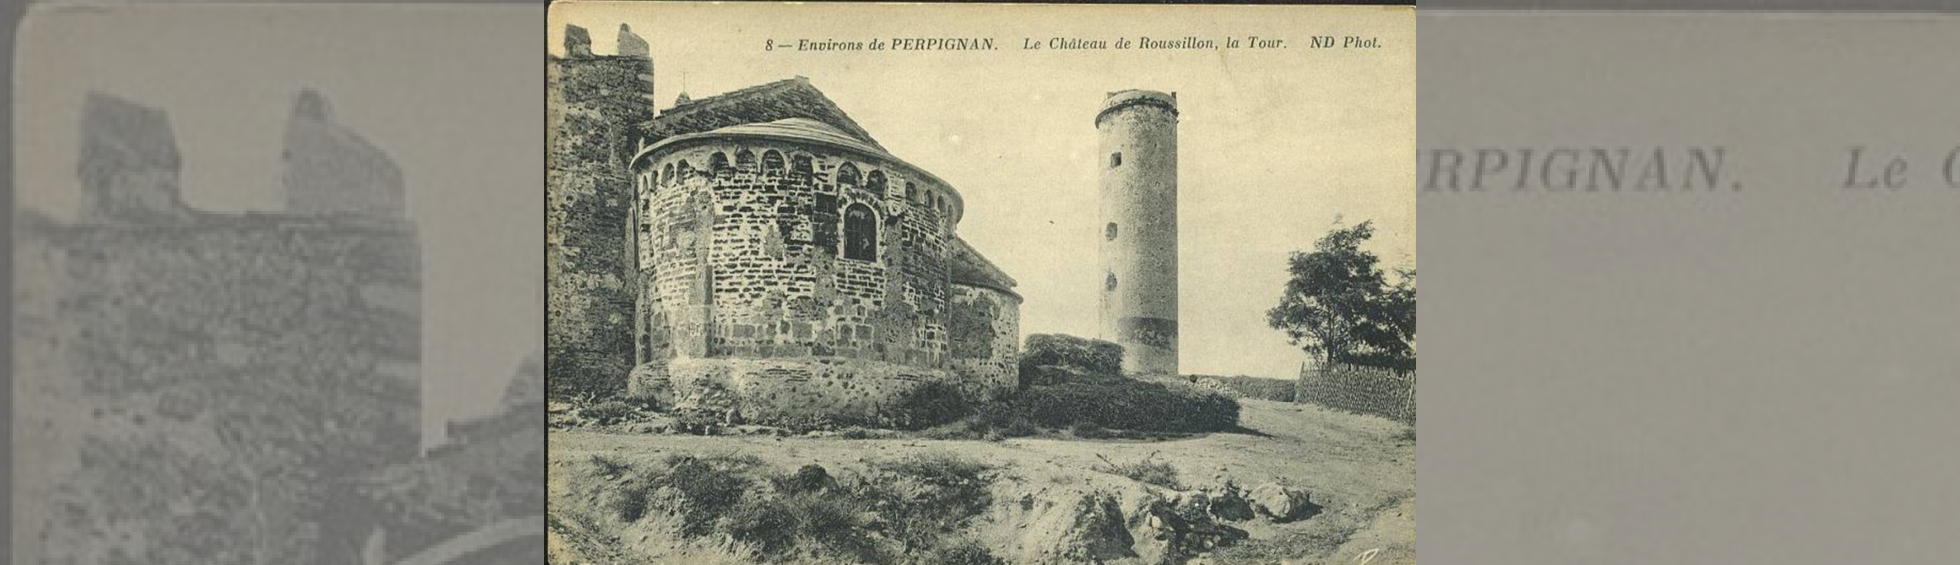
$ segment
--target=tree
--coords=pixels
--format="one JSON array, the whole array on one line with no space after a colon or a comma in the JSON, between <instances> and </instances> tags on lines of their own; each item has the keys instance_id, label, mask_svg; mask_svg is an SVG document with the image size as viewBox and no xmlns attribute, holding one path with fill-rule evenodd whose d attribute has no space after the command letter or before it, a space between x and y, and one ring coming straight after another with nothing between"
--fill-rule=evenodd
<instances>
[{"instance_id":1,"label":"tree","mask_svg":"<svg viewBox=\"0 0 1960 565\"><path fill-rule=\"evenodd\" d=\"M1415 270L1396 269L1397 280L1391 284L1376 255L1360 247L1374 235L1371 221L1350 227L1335 227L1317 241L1312 252L1294 252L1289 261L1289 279L1279 304L1268 312L1269 325L1286 333L1291 341L1324 364L1345 363L1408 370L1415 369Z\"/></svg>"}]
</instances>

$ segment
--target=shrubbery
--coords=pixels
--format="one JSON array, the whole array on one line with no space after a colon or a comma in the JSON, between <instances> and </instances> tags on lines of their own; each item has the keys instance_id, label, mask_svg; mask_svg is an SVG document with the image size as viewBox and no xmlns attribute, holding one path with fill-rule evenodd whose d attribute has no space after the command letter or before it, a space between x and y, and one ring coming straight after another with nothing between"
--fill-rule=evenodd
<instances>
[{"instance_id":1,"label":"shrubbery","mask_svg":"<svg viewBox=\"0 0 1960 565\"><path fill-rule=\"evenodd\" d=\"M930 381L904 392L896 401L892 413L894 427L909 430L920 430L953 422L971 415L974 411L974 403L958 386L942 381Z\"/></svg>"},{"instance_id":2,"label":"shrubbery","mask_svg":"<svg viewBox=\"0 0 1960 565\"><path fill-rule=\"evenodd\" d=\"M1243 397L1281 402L1294 402L1298 383L1296 379L1275 379L1245 376L1223 376L1191 375L1187 377L1197 383L1207 380L1214 381Z\"/></svg>"},{"instance_id":3,"label":"shrubbery","mask_svg":"<svg viewBox=\"0 0 1960 565\"><path fill-rule=\"evenodd\" d=\"M1001 561L969 541L941 540L986 510L992 503L987 465L949 453L927 453L892 460L872 461L867 471L833 476L820 465L805 465L792 472L773 471L751 456L671 456L660 465L637 469L612 457L596 456L590 461L613 487L606 505L621 521L636 522L651 516L672 516L681 538L727 539L744 544L767 562L848 562L881 565L898 563L972 565L1000 565Z\"/></svg>"},{"instance_id":4,"label":"shrubbery","mask_svg":"<svg viewBox=\"0 0 1960 565\"><path fill-rule=\"evenodd\" d=\"M1120 376L1123 347L1114 343L1059 334L1035 334L1028 336L1019 366L1021 388L1060 383L1083 377Z\"/></svg>"},{"instance_id":5,"label":"shrubbery","mask_svg":"<svg viewBox=\"0 0 1960 565\"><path fill-rule=\"evenodd\" d=\"M1124 379L1067 383L1033 388L1023 392L1013 401L1018 410L1036 425L1051 428L1064 428L1086 423L1108 429L1179 433L1195 433L1227 431L1238 428L1239 407L1236 401L1221 394L1182 384Z\"/></svg>"},{"instance_id":6,"label":"shrubbery","mask_svg":"<svg viewBox=\"0 0 1960 565\"><path fill-rule=\"evenodd\" d=\"M1177 470L1169 463L1155 460L1155 452L1150 457L1134 462L1118 464L1097 454L1105 463L1096 467L1097 471L1119 475L1141 482L1181 491L1184 487L1180 480Z\"/></svg>"}]
</instances>

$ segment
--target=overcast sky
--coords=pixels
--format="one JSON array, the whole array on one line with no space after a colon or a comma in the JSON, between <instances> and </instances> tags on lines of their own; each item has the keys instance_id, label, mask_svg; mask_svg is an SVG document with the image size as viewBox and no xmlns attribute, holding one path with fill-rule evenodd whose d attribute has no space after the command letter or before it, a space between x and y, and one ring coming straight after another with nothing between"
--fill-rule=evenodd
<instances>
[{"instance_id":1,"label":"overcast sky","mask_svg":"<svg viewBox=\"0 0 1960 565\"><path fill-rule=\"evenodd\" d=\"M73 218L80 188L75 176L81 101L91 88L166 111L183 159L183 196L196 208L214 211L276 210L283 207L281 146L294 95L307 86L319 90L333 107L335 120L365 136L398 161L407 185L409 214L419 227L423 250L423 363L425 440L438 439L444 421L493 409L522 356L542 351L542 72L535 39L543 10L534 6L391 7L377 6L185 6L51 9L35 14L20 31L16 91L17 206Z\"/></svg>"},{"instance_id":2,"label":"overcast sky","mask_svg":"<svg viewBox=\"0 0 1960 565\"><path fill-rule=\"evenodd\" d=\"M664 109L684 90L696 98L799 75L807 77L896 155L939 175L963 193L968 210L958 232L1021 283L1023 333L1098 334L1097 133L1092 122L1106 93L1131 88L1175 91L1179 95L1181 368L1187 373L1293 376L1306 356L1265 324L1264 311L1278 302L1289 252L1310 247L1336 220L1376 222L1375 250L1391 266L1415 265L1415 22L1408 8L1085 6L784 6L643 4L555 5L548 46L561 55L563 23L590 29L596 53L611 54L622 21L651 43L657 99ZM1294 47L1267 51L1021 51L1022 38L1219 37L1279 37ZM764 51L764 40L858 40L899 37L994 37L1000 52L828 52ZM1376 50L1303 49L1312 35L1380 37L1384 47Z\"/></svg>"}]
</instances>

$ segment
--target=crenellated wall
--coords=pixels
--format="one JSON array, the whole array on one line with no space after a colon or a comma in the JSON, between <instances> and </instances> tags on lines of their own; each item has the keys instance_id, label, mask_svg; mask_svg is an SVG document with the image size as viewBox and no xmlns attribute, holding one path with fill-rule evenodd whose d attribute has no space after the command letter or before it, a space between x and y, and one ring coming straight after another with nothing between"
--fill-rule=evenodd
<instances>
[{"instance_id":1,"label":"crenellated wall","mask_svg":"<svg viewBox=\"0 0 1960 565\"><path fill-rule=\"evenodd\" d=\"M343 496L348 479L369 468L415 457L420 447L420 281L416 234L406 223L355 223L298 217L206 215L196 224L174 226L62 225L29 219L17 243L19 391L36 402L22 408L23 428L71 435L42 442L35 469L22 472L46 481L22 497L46 496L29 507L50 510L22 530L40 535L48 562L255 563L275 554L292 563L345 563L333 545L368 533L327 531L330 502Z\"/></svg>"},{"instance_id":2,"label":"crenellated wall","mask_svg":"<svg viewBox=\"0 0 1960 565\"><path fill-rule=\"evenodd\" d=\"M618 33L624 55L594 55L587 30L573 26L567 28L565 57L551 56L547 68L547 132L549 145L546 194L547 340L547 383L553 396L586 392L615 392L629 371L634 351L635 283L624 241L633 185L626 161L637 148L632 126L652 116L653 64L637 47L645 44L623 26Z\"/></svg>"}]
</instances>

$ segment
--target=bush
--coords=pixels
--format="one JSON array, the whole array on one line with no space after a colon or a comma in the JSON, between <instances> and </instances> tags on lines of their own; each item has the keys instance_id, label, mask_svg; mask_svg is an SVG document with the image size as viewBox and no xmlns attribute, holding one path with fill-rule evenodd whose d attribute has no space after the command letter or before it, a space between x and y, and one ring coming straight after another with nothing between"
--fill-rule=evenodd
<instances>
[{"instance_id":1,"label":"bush","mask_svg":"<svg viewBox=\"0 0 1960 565\"><path fill-rule=\"evenodd\" d=\"M909 430L920 430L953 422L973 414L973 403L959 387L948 382L933 380L904 392L895 403L891 413L897 428Z\"/></svg>"},{"instance_id":2,"label":"bush","mask_svg":"<svg viewBox=\"0 0 1960 565\"><path fill-rule=\"evenodd\" d=\"M1116 437L1116 434L1105 428L1093 422L1077 422L1071 429L1071 433L1078 437L1088 439L1110 439Z\"/></svg>"},{"instance_id":3,"label":"bush","mask_svg":"<svg viewBox=\"0 0 1960 565\"><path fill-rule=\"evenodd\" d=\"M941 546L917 561L918 565L1008 565L1005 560L992 554L987 548L972 540L965 540L955 544Z\"/></svg>"},{"instance_id":4,"label":"bush","mask_svg":"<svg viewBox=\"0 0 1960 565\"><path fill-rule=\"evenodd\" d=\"M652 490L669 489L676 495L677 509L682 518L681 532L683 536L694 537L709 533L717 520L741 501L743 495L752 485L751 480L737 469L752 463L739 459L712 460L683 455L669 458L670 469L650 482Z\"/></svg>"},{"instance_id":5,"label":"bush","mask_svg":"<svg viewBox=\"0 0 1960 565\"><path fill-rule=\"evenodd\" d=\"M1082 338L1060 334L1033 334L1028 337L1020 362L1020 370L1025 380L1039 373L1042 367L1064 367L1063 373L1077 373L1090 376L1120 376L1123 347L1111 342ZM1043 384L1039 382L1025 382L1024 386Z\"/></svg>"},{"instance_id":6,"label":"bush","mask_svg":"<svg viewBox=\"0 0 1960 565\"><path fill-rule=\"evenodd\" d=\"M580 417L594 422L600 425L610 425L624 421L636 415L638 411L637 407L627 402L619 400L609 400L579 410Z\"/></svg>"},{"instance_id":7,"label":"bush","mask_svg":"<svg viewBox=\"0 0 1960 565\"><path fill-rule=\"evenodd\" d=\"M1150 456L1137 462L1118 464L1098 455L1105 463L1096 467L1097 471L1119 475L1141 482L1175 490L1184 490L1176 468L1167 463L1155 460L1155 452Z\"/></svg>"},{"instance_id":8,"label":"bush","mask_svg":"<svg viewBox=\"0 0 1960 565\"><path fill-rule=\"evenodd\" d=\"M1297 379L1274 379L1246 376L1221 376L1191 375L1186 377L1196 382L1211 380L1243 397L1281 402L1295 402Z\"/></svg>"},{"instance_id":9,"label":"bush","mask_svg":"<svg viewBox=\"0 0 1960 565\"><path fill-rule=\"evenodd\" d=\"M859 562L877 563L886 561L879 550L876 541L866 534L865 510L859 503L846 497L826 496L815 493L800 493L777 498L752 498L731 509L719 525L719 530L732 538L752 545L764 558L778 561L788 556L798 540L811 540L818 547L808 548L814 552L842 555Z\"/></svg>"},{"instance_id":10,"label":"bush","mask_svg":"<svg viewBox=\"0 0 1960 565\"><path fill-rule=\"evenodd\" d=\"M869 503L889 524L892 536L911 548L925 548L942 533L953 530L971 518L984 512L991 503L990 481L984 474L991 466L948 452L936 452L872 463L873 468L882 474L876 480L861 482L853 495Z\"/></svg>"},{"instance_id":11,"label":"bush","mask_svg":"<svg viewBox=\"0 0 1960 565\"><path fill-rule=\"evenodd\" d=\"M1194 433L1226 431L1238 428L1239 406L1235 400L1218 393L1172 383L1119 379L1114 381L1079 382L1032 388L1023 392L1013 401L1017 410L1035 425L1051 428L1063 428L1085 423L1109 429L1181 433Z\"/></svg>"}]
</instances>

